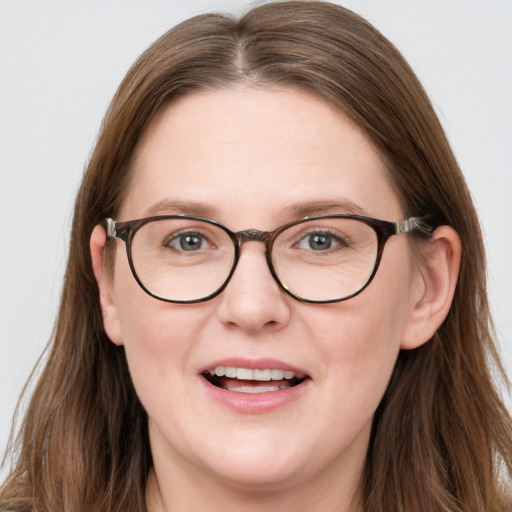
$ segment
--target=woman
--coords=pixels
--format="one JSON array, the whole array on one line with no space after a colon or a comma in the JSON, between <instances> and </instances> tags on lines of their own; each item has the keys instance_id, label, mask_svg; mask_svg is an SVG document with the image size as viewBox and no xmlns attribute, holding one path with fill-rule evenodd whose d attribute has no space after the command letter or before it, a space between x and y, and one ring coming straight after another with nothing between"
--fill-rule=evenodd
<instances>
[{"instance_id":1,"label":"woman","mask_svg":"<svg viewBox=\"0 0 512 512\"><path fill-rule=\"evenodd\" d=\"M340 7L318 2L281 2L255 8L238 21L219 15L198 16L168 32L145 52L128 73L111 104L77 198L64 291L52 348L26 415L16 465L1 491L0 508L7 510L221 510L470 511L511 510L512 424L489 375L494 364L501 369L489 328L482 241L471 198L432 107L409 67L391 44L362 19Z\"/></svg>"}]
</instances>

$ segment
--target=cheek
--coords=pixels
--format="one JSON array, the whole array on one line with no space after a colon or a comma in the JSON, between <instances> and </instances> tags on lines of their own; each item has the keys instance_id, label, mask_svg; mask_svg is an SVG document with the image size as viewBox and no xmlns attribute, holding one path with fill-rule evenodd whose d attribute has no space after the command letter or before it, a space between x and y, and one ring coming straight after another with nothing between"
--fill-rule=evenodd
<instances>
[{"instance_id":1,"label":"cheek","mask_svg":"<svg viewBox=\"0 0 512 512\"><path fill-rule=\"evenodd\" d=\"M379 269L384 271L359 295L345 302L318 309L314 327L319 339L318 347L321 352L320 356L325 369L326 381L336 402L336 407L341 417L358 416L362 420L372 416L386 389L399 352L403 333L408 323L410 310L410 265L402 261L401 272L397 273L399 265L392 264Z\"/></svg>"},{"instance_id":2,"label":"cheek","mask_svg":"<svg viewBox=\"0 0 512 512\"><path fill-rule=\"evenodd\" d=\"M116 308L121 339L125 350L133 381L139 394L151 394L151 387L161 384L171 385L170 379L177 373L173 369L183 365L192 346L190 342L201 323L200 319L189 307L188 315L184 315L182 307L154 299L142 290L133 277L127 263L123 260L116 262L116 270L114 278L114 301Z\"/></svg>"},{"instance_id":3,"label":"cheek","mask_svg":"<svg viewBox=\"0 0 512 512\"><path fill-rule=\"evenodd\" d=\"M125 352L132 380L138 397L149 417L151 431L156 427L166 440L173 440L173 446L187 445L187 419L194 415L189 405L194 401L194 383L190 376L194 374L191 364L192 359L191 354L196 350L201 331L205 322L204 315L190 307L185 311L178 305L166 304L149 296L140 298L140 294L132 294L123 304L120 318ZM175 421L178 416L181 420Z\"/></svg>"},{"instance_id":4,"label":"cheek","mask_svg":"<svg viewBox=\"0 0 512 512\"><path fill-rule=\"evenodd\" d=\"M359 295L345 302L318 308L315 330L323 340L327 350L334 355L342 356L346 350L355 366L348 366L356 371L360 364L372 364L373 360L383 357L387 359L387 353L392 356L398 352L403 331L407 324L409 316L409 278L404 274L398 279L377 275L373 282Z\"/></svg>"},{"instance_id":5,"label":"cheek","mask_svg":"<svg viewBox=\"0 0 512 512\"><path fill-rule=\"evenodd\" d=\"M372 412L378 404L390 378L400 348L401 330L398 317L393 314L389 315L385 307L374 308L367 302L358 304L355 300L351 305L347 304L334 315L330 315L332 320L322 322L323 327L320 331L320 341L318 345L322 353L322 359L326 370L325 375L333 389L332 395L345 396L347 408L349 410L367 409Z\"/></svg>"},{"instance_id":6,"label":"cheek","mask_svg":"<svg viewBox=\"0 0 512 512\"><path fill-rule=\"evenodd\" d=\"M172 373L168 369L184 364L202 323L200 315L195 315L190 310L185 314L179 305L168 304L150 297L142 291L125 295L120 303L119 309L119 316L121 335L131 369L133 374L141 367L145 372L150 368L161 368L164 374Z\"/></svg>"}]
</instances>

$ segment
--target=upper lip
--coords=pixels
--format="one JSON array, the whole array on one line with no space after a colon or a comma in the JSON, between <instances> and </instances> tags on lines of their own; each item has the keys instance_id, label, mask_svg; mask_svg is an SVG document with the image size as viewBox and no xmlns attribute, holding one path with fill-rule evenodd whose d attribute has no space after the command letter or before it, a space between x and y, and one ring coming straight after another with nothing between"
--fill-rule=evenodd
<instances>
[{"instance_id":1,"label":"upper lip","mask_svg":"<svg viewBox=\"0 0 512 512\"><path fill-rule=\"evenodd\" d=\"M277 359L269 358L264 358L250 359L238 357L232 357L214 361L202 367L199 371L200 374L220 366L225 367L231 367L252 369L256 370L275 369L285 370L294 372L297 375L301 375L308 376L308 372L303 369Z\"/></svg>"}]
</instances>

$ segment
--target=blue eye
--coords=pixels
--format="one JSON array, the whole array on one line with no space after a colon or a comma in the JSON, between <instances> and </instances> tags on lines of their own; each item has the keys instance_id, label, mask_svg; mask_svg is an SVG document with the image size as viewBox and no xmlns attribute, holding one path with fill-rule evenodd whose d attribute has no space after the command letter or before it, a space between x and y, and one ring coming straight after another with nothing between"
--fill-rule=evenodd
<instances>
[{"instance_id":1,"label":"blue eye","mask_svg":"<svg viewBox=\"0 0 512 512\"><path fill-rule=\"evenodd\" d=\"M184 251L188 252L197 251L206 248L208 244L204 236L199 233L191 232L184 232L173 235L172 239L167 245L179 251Z\"/></svg>"},{"instance_id":2,"label":"blue eye","mask_svg":"<svg viewBox=\"0 0 512 512\"><path fill-rule=\"evenodd\" d=\"M307 236L304 240L308 245L309 248L313 250L326 250L331 248L332 244L332 239L331 235L327 234L312 234Z\"/></svg>"},{"instance_id":3,"label":"blue eye","mask_svg":"<svg viewBox=\"0 0 512 512\"><path fill-rule=\"evenodd\" d=\"M341 237L325 231L319 231L317 232L310 233L300 239L296 247L300 249L312 250L318 252L323 251L327 251L332 249L336 249L347 246L347 244Z\"/></svg>"}]
</instances>

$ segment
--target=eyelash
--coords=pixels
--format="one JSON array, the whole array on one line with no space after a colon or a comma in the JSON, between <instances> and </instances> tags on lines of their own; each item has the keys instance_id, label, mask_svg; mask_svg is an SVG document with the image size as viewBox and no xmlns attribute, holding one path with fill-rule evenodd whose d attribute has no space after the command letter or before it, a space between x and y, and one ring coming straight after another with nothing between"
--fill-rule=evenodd
<instances>
[{"instance_id":1,"label":"eyelash","mask_svg":"<svg viewBox=\"0 0 512 512\"><path fill-rule=\"evenodd\" d=\"M347 247L350 245L347 239L342 237L337 233L331 231L327 229L317 229L304 234L301 234L299 240L293 245L297 245L305 240L316 235L325 236L330 237L333 242L338 246ZM331 247L327 248L331 250Z\"/></svg>"},{"instance_id":2,"label":"eyelash","mask_svg":"<svg viewBox=\"0 0 512 512\"><path fill-rule=\"evenodd\" d=\"M177 241L187 236L196 237L201 240L201 245L198 249L203 249L203 243L206 243L214 248L214 245L204 234L197 231L189 230L184 230L172 234L165 238L162 245L171 249L182 252L196 252L194 251L187 251L182 247L178 249L178 248L173 247L172 242Z\"/></svg>"}]
</instances>

